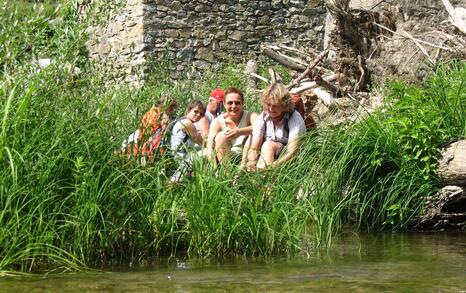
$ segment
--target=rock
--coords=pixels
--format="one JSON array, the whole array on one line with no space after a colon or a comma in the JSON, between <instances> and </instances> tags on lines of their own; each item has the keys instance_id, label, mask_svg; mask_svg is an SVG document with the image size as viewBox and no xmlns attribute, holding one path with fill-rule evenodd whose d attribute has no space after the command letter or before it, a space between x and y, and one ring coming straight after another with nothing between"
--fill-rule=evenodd
<instances>
[{"instance_id":1,"label":"rock","mask_svg":"<svg viewBox=\"0 0 466 293\"><path fill-rule=\"evenodd\" d=\"M455 186L446 186L432 196L428 197L426 201L426 205L423 213L415 227L416 229L427 230L462 229L466 226L466 196L465 187Z\"/></svg>"},{"instance_id":2,"label":"rock","mask_svg":"<svg viewBox=\"0 0 466 293\"><path fill-rule=\"evenodd\" d=\"M460 140L449 145L442 153L442 157L439 162L438 174L441 179L445 184L452 185L459 185L466 186L466 140Z\"/></svg>"}]
</instances>

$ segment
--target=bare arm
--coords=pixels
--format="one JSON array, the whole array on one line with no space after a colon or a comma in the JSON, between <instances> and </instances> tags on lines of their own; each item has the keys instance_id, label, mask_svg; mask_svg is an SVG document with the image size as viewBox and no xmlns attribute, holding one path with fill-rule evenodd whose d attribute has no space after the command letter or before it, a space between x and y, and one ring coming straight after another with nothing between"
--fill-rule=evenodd
<instances>
[{"instance_id":1,"label":"bare arm","mask_svg":"<svg viewBox=\"0 0 466 293\"><path fill-rule=\"evenodd\" d=\"M201 118L196 124L199 130L199 131L204 138L208 138L209 128L210 127L208 119L205 116Z\"/></svg>"},{"instance_id":2,"label":"bare arm","mask_svg":"<svg viewBox=\"0 0 466 293\"><path fill-rule=\"evenodd\" d=\"M203 138L201 134L197 131L194 125L191 121L185 121L182 123L185 131L192 141L200 145L204 144L203 143Z\"/></svg>"},{"instance_id":3,"label":"bare arm","mask_svg":"<svg viewBox=\"0 0 466 293\"><path fill-rule=\"evenodd\" d=\"M263 139L262 137L254 136L252 138L251 145L248 151L247 156L247 170L249 171L253 171L256 169L256 165L261 151L261 147Z\"/></svg>"},{"instance_id":4,"label":"bare arm","mask_svg":"<svg viewBox=\"0 0 466 293\"><path fill-rule=\"evenodd\" d=\"M214 119L211 124L209 129L207 141L206 151L206 155L209 160L212 156L212 154L214 146L214 141L215 137L221 129L221 126L218 120L216 119Z\"/></svg>"},{"instance_id":5,"label":"bare arm","mask_svg":"<svg viewBox=\"0 0 466 293\"><path fill-rule=\"evenodd\" d=\"M288 143L285 154L272 164L273 167L278 166L288 161L293 158L296 154L299 148L301 140L299 137L297 137L293 139Z\"/></svg>"},{"instance_id":6,"label":"bare arm","mask_svg":"<svg viewBox=\"0 0 466 293\"><path fill-rule=\"evenodd\" d=\"M232 130L226 134L226 137L230 139L234 139L242 135L248 136L252 134L253 125L256 118L257 118L258 114L254 112L252 112L249 116L249 126L238 128Z\"/></svg>"}]
</instances>

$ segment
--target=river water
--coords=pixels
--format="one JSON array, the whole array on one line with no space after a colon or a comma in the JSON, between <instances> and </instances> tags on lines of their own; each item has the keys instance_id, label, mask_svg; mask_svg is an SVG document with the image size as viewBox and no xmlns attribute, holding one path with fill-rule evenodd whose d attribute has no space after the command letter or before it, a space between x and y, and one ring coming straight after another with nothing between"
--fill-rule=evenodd
<instances>
[{"instance_id":1,"label":"river water","mask_svg":"<svg viewBox=\"0 0 466 293\"><path fill-rule=\"evenodd\" d=\"M55 275L40 275L24 277L0 277L0 292L186 292L380 292L466 292L466 231L451 233L424 233L361 235L347 233L337 240L329 251L305 257L264 259L251 259L243 258L221 263L192 260L176 259L169 262L159 261L153 264L135 268L121 267L103 271Z\"/></svg>"}]
</instances>

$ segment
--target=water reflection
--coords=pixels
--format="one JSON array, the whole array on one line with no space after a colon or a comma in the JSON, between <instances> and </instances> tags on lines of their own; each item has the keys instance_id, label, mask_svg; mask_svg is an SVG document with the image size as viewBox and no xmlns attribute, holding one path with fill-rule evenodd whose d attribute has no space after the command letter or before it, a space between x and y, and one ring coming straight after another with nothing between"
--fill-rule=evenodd
<instances>
[{"instance_id":1,"label":"water reflection","mask_svg":"<svg viewBox=\"0 0 466 293\"><path fill-rule=\"evenodd\" d=\"M85 273L62 275L37 276L33 278L20 278L6 277L0 278L0 292L212 292L285 292L451 292L466 292L466 232L452 233L399 234L361 235L348 233L337 239L331 249L326 253L317 253L309 258L277 259L262 259L240 258L224 262L176 259L168 263L160 261L141 267L126 270L120 267L118 271L112 268L113 272Z\"/></svg>"}]
</instances>

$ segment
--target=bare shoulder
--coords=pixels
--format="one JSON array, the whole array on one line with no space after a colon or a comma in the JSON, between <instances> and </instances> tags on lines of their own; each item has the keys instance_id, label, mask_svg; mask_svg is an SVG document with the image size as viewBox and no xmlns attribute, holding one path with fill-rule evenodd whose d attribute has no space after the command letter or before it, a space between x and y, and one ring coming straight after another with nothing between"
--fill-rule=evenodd
<instances>
[{"instance_id":1,"label":"bare shoulder","mask_svg":"<svg viewBox=\"0 0 466 293\"><path fill-rule=\"evenodd\" d=\"M260 115L258 113L254 112L250 112L250 119L251 123L255 121L254 120Z\"/></svg>"}]
</instances>

